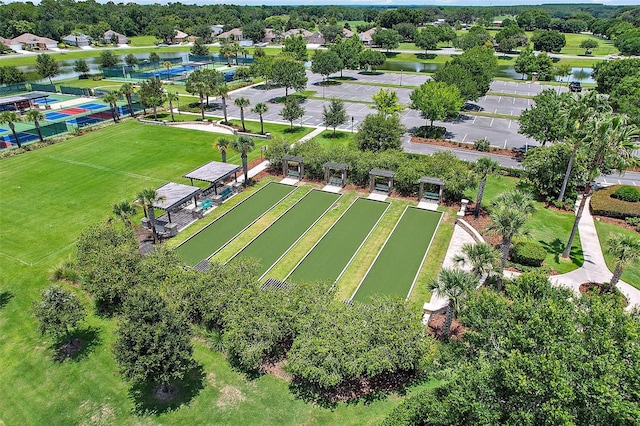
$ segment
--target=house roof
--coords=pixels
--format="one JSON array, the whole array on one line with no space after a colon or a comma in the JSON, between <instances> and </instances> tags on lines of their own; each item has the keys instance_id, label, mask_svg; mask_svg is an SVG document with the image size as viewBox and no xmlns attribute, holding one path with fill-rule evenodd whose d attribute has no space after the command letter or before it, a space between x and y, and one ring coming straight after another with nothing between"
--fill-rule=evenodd
<instances>
[{"instance_id":1,"label":"house roof","mask_svg":"<svg viewBox=\"0 0 640 426\"><path fill-rule=\"evenodd\" d=\"M84 34L79 33L77 36L73 34L70 34L62 38L64 39L61 40L70 41L75 41L76 39L79 41L91 41L92 39L91 37Z\"/></svg>"},{"instance_id":2,"label":"house roof","mask_svg":"<svg viewBox=\"0 0 640 426\"><path fill-rule=\"evenodd\" d=\"M187 38L188 36L188 34L180 30L176 30L176 36L175 34L174 38Z\"/></svg>"},{"instance_id":3,"label":"house roof","mask_svg":"<svg viewBox=\"0 0 640 426\"><path fill-rule=\"evenodd\" d=\"M10 39L5 39L7 38L0 37L0 42L1 42L6 45L9 45L11 41Z\"/></svg>"},{"instance_id":4,"label":"house roof","mask_svg":"<svg viewBox=\"0 0 640 426\"><path fill-rule=\"evenodd\" d=\"M218 35L218 38L228 38L231 36L241 37L242 35L242 30L239 28L234 28L230 30L222 33Z\"/></svg>"},{"instance_id":5,"label":"house roof","mask_svg":"<svg viewBox=\"0 0 640 426\"><path fill-rule=\"evenodd\" d=\"M39 43L46 44L57 44L57 41L45 37L41 37L30 33L23 33L23 34L11 40L11 43L14 44L18 43L19 44Z\"/></svg>"},{"instance_id":6,"label":"house roof","mask_svg":"<svg viewBox=\"0 0 640 426\"><path fill-rule=\"evenodd\" d=\"M304 38L308 38L314 34L312 32L305 29L292 29L290 30L289 30L284 33L284 37L287 37L292 35L296 36L300 35L304 37Z\"/></svg>"},{"instance_id":7,"label":"house roof","mask_svg":"<svg viewBox=\"0 0 640 426\"><path fill-rule=\"evenodd\" d=\"M342 34L343 34L345 38L349 38L353 36L354 32L350 30L345 28L344 30L343 28Z\"/></svg>"},{"instance_id":8,"label":"house roof","mask_svg":"<svg viewBox=\"0 0 640 426\"><path fill-rule=\"evenodd\" d=\"M111 38L111 36L115 34L118 37L122 37L127 38L124 35L119 33L112 30L108 30L104 33L103 37L106 38Z\"/></svg>"},{"instance_id":9,"label":"house roof","mask_svg":"<svg viewBox=\"0 0 640 426\"><path fill-rule=\"evenodd\" d=\"M374 27L362 33L359 33L358 36L361 39L359 40L368 41L372 41L372 37L375 32L376 32L376 28Z\"/></svg>"}]
</instances>

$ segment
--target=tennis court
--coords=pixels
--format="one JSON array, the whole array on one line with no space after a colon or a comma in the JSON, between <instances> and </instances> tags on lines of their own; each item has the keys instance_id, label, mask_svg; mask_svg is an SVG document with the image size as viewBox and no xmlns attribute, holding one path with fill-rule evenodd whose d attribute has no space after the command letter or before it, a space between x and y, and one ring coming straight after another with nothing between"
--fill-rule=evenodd
<instances>
[{"instance_id":1,"label":"tennis court","mask_svg":"<svg viewBox=\"0 0 640 426\"><path fill-rule=\"evenodd\" d=\"M258 273L261 277L268 272L275 263L281 259L289 250L326 212L342 195L318 190L312 190L293 206L257 237L232 258L256 258L260 263Z\"/></svg>"},{"instance_id":2,"label":"tennis court","mask_svg":"<svg viewBox=\"0 0 640 426\"><path fill-rule=\"evenodd\" d=\"M295 282L308 282L322 280L336 282L341 276L386 211L390 204L386 202L382 202L363 198L358 198L295 268L285 280Z\"/></svg>"},{"instance_id":3,"label":"tennis court","mask_svg":"<svg viewBox=\"0 0 640 426\"><path fill-rule=\"evenodd\" d=\"M54 121L62 119L65 119L71 116L71 114L61 113L63 112L54 111L56 112L48 112L44 114L46 120L49 121Z\"/></svg>"},{"instance_id":4,"label":"tennis court","mask_svg":"<svg viewBox=\"0 0 640 426\"><path fill-rule=\"evenodd\" d=\"M248 227L295 190L295 187L277 183L270 183L252 195L233 208L176 248L178 255L187 263L192 266L210 257L225 246Z\"/></svg>"},{"instance_id":5,"label":"tennis court","mask_svg":"<svg viewBox=\"0 0 640 426\"><path fill-rule=\"evenodd\" d=\"M61 100L57 98L39 98L32 101L35 103L45 105L54 103L62 101Z\"/></svg>"},{"instance_id":6,"label":"tennis court","mask_svg":"<svg viewBox=\"0 0 640 426\"><path fill-rule=\"evenodd\" d=\"M108 105L104 104L89 103L87 104L83 104L78 107L81 108L89 110L96 110L103 109L106 107L108 107Z\"/></svg>"},{"instance_id":7,"label":"tennis court","mask_svg":"<svg viewBox=\"0 0 640 426\"><path fill-rule=\"evenodd\" d=\"M395 296L407 298L416 280L440 221L443 213L412 207L407 207L364 278L351 299L366 303L370 297L375 294Z\"/></svg>"},{"instance_id":8,"label":"tennis court","mask_svg":"<svg viewBox=\"0 0 640 426\"><path fill-rule=\"evenodd\" d=\"M87 109L76 107L70 107L72 108L68 108L56 111L56 112L64 114L74 115L83 114L90 111Z\"/></svg>"}]
</instances>

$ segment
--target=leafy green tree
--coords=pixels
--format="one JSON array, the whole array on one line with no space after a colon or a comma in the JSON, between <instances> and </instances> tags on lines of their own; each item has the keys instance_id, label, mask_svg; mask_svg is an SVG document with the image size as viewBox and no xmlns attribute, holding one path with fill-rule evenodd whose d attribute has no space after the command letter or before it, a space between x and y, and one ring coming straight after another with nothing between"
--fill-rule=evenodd
<instances>
[{"instance_id":1,"label":"leafy green tree","mask_svg":"<svg viewBox=\"0 0 640 426\"><path fill-rule=\"evenodd\" d=\"M137 212L137 208L135 204L127 200L120 201L122 202L114 204L112 210L113 214L122 220L126 227L132 227L131 219Z\"/></svg>"},{"instance_id":2,"label":"leafy green tree","mask_svg":"<svg viewBox=\"0 0 640 426\"><path fill-rule=\"evenodd\" d=\"M235 99L234 104L238 107L240 108L241 120L243 132L246 132L246 130L244 118L244 109L250 105L250 100L246 98L242 97L240 97Z\"/></svg>"},{"instance_id":3,"label":"leafy green tree","mask_svg":"<svg viewBox=\"0 0 640 426\"><path fill-rule=\"evenodd\" d=\"M522 79L524 80L525 75L531 75L535 70L535 60L536 56L532 49L527 47L527 48L522 49L520 53L516 59L514 66L514 70L522 75Z\"/></svg>"},{"instance_id":4,"label":"leafy green tree","mask_svg":"<svg viewBox=\"0 0 640 426\"><path fill-rule=\"evenodd\" d=\"M330 50L327 51L317 50L314 55L311 67L311 71L314 73L319 74L327 78L331 74L343 70L343 64L339 56L334 52Z\"/></svg>"},{"instance_id":5,"label":"leafy green tree","mask_svg":"<svg viewBox=\"0 0 640 426\"><path fill-rule=\"evenodd\" d=\"M554 78L554 70L553 61L551 57L545 52L540 52L536 57L535 64L535 68L537 75L538 80L543 81L552 81Z\"/></svg>"},{"instance_id":6,"label":"leafy green tree","mask_svg":"<svg viewBox=\"0 0 640 426\"><path fill-rule=\"evenodd\" d=\"M249 182L248 171L247 154L255 147L255 143L254 139L247 136L241 136L234 140L231 144L232 149L241 154L242 163L244 174L244 185L247 186Z\"/></svg>"},{"instance_id":7,"label":"leafy green tree","mask_svg":"<svg viewBox=\"0 0 640 426\"><path fill-rule=\"evenodd\" d=\"M476 100L483 96L488 92L491 82L495 76L497 71L497 60L494 55L493 49L483 46L479 46L468 50L452 59L436 72L434 78L437 81L455 85L459 88L461 96L466 100Z\"/></svg>"},{"instance_id":8,"label":"leafy green tree","mask_svg":"<svg viewBox=\"0 0 640 426\"><path fill-rule=\"evenodd\" d=\"M138 62L138 58L134 55L130 53L131 54L126 55L125 58L125 63L129 66L133 66L137 64Z\"/></svg>"},{"instance_id":9,"label":"leafy green tree","mask_svg":"<svg viewBox=\"0 0 640 426\"><path fill-rule=\"evenodd\" d=\"M169 393L169 384L174 380L182 380L189 369L193 367L193 349L191 344L188 324L168 306L161 296L149 290L142 290L134 293L125 304L123 317L116 334L116 340L113 347L113 353L122 375L127 379L135 383L146 383L151 381L160 383L162 392Z\"/></svg>"},{"instance_id":10,"label":"leafy green tree","mask_svg":"<svg viewBox=\"0 0 640 426\"><path fill-rule=\"evenodd\" d=\"M99 57L98 62L102 68L109 68L116 67L119 63L118 57L110 50L102 50ZM150 58L151 61L151 55Z\"/></svg>"},{"instance_id":11,"label":"leafy green tree","mask_svg":"<svg viewBox=\"0 0 640 426\"><path fill-rule=\"evenodd\" d=\"M602 93L611 94L625 77L640 77L640 59L632 59L624 59L612 61L602 61L596 64L593 73L594 78L597 84L597 92Z\"/></svg>"},{"instance_id":12,"label":"leafy green tree","mask_svg":"<svg viewBox=\"0 0 640 426\"><path fill-rule=\"evenodd\" d=\"M308 59L308 54L306 44L302 36L300 35L290 35L284 39L283 45L282 52L291 53L296 60L304 62Z\"/></svg>"},{"instance_id":13,"label":"leafy green tree","mask_svg":"<svg viewBox=\"0 0 640 426\"><path fill-rule=\"evenodd\" d=\"M566 64L561 64L553 68L553 73L555 76L560 78L559 82L560 80L561 82L563 77L569 77L572 73L572 68L571 64L565 63ZM570 79L567 79L567 84L569 80Z\"/></svg>"},{"instance_id":14,"label":"leafy green tree","mask_svg":"<svg viewBox=\"0 0 640 426\"><path fill-rule=\"evenodd\" d=\"M251 75L248 67L237 67L236 70L234 77L234 80L246 81L250 81L251 79Z\"/></svg>"},{"instance_id":15,"label":"leafy green tree","mask_svg":"<svg viewBox=\"0 0 640 426\"><path fill-rule=\"evenodd\" d=\"M373 107L385 116L397 114L405 108L399 104L399 99L396 91L392 91L391 89L386 89L382 88L380 91L372 96L374 103Z\"/></svg>"},{"instance_id":16,"label":"leafy green tree","mask_svg":"<svg viewBox=\"0 0 640 426\"><path fill-rule=\"evenodd\" d=\"M409 22L402 22L397 24L393 25L393 29L399 33L402 37L404 41L409 42L413 42L416 34L416 26Z\"/></svg>"},{"instance_id":17,"label":"leafy green tree","mask_svg":"<svg viewBox=\"0 0 640 426\"><path fill-rule=\"evenodd\" d=\"M258 43L264 39L266 33L265 28L265 23L261 20L254 20L242 26L242 34L244 38L252 40L253 43Z\"/></svg>"},{"instance_id":18,"label":"leafy green tree","mask_svg":"<svg viewBox=\"0 0 640 426\"><path fill-rule=\"evenodd\" d=\"M566 44L566 40L565 35L556 30L535 30L531 40L533 43L534 49L538 51L557 53L559 53Z\"/></svg>"},{"instance_id":19,"label":"leafy green tree","mask_svg":"<svg viewBox=\"0 0 640 426\"><path fill-rule=\"evenodd\" d=\"M473 273L479 278L486 274L489 277L500 270L501 253L492 246L492 245L485 242L475 244L467 243L462 246L460 254L454 256L454 261L457 265L464 266L468 264L471 266L471 272Z\"/></svg>"},{"instance_id":20,"label":"leafy green tree","mask_svg":"<svg viewBox=\"0 0 640 426\"><path fill-rule=\"evenodd\" d=\"M434 292L438 296L442 298L448 299L446 314L440 337L447 341L451 331L451 326L453 319L460 310L465 300L468 296L479 284L477 277L463 270L443 268L440 272L437 279L433 280L427 285L427 289Z\"/></svg>"},{"instance_id":21,"label":"leafy green tree","mask_svg":"<svg viewBox=\"0 0 640 426\"><path fill-rule=\"evenodd\" d=\"M355 137L356 143L361 151L384 151L388 149L400 149L401 145L401 138L406 129L402 124L398 115L396 114L387 115L381 112L367 115L360 125L359 130Z\"/></svg>"},{"instance_id":22,"label":"leafy green tree","mask_svg":"<svg viewBox=\"0 0 640 426\"><path fill-rule=\"evenodd\" d=\"M437 45L441 38L442 34L440 27L430 25L423 28L417 31L415 37L415 45L420 48L425 50L427 54L429 50L433 50L437 48Z\"/></svg>"},{"instance_id":23,"label":"leafy green tree","mask_svg":"<svg viewBox=\"0 0 640 426\"><path fill-rule=\"evenodd\" d=\"M533 138L544 146L548 143L554 143L562 140L566 135L566 121L563 115L568 99L571 95L567 94L558 94L554 89L546 89L534 97L535 105L522 112L519 118L520 127L518 131L520 133Z\"/></svg>"},{"instance_id":24,"label":"leafy green tree","mask_svg":"<svg viewBox=\"0 0 640 426\"><path fill-rule=\"evenodd\" d=\"M379 66L383 65L386 61L385 55L381 52L374 50L370 49L366 49L360 52L358 59L361 68L367 69L373 71Z\"/></svg>"},{"instance_id":25,"label":"leafy green tree","mask_svg":"<svg viewBox=\"0 0 640 426\"><path fill-rule=\"evenodd\" d=\"M499 44L508 41L515 47L520 46L527 46L529 42L524 30L518 26L515 22L511 25L505 25L504 20L502 24L502 29L497 33L495 37L495 41Z\"/></svg>"},{"instance_id":26,"label":"leafy green tree","mask_svg":"<svg viewBox=\"0 0 640 426\"><path fill-rule=\"evenodd\" d=\"M131 117L135 117L135 114L132 101L132 97L135 92L135 90L134 86L130 83L123 83L119 90L119 93L125 97L127 101L128 106Z\"/></svg>"},{"instance_id":27,"label":"leafy green tree","mask_svg":"<svg viewBox=\"0 0 640 426\"><path fill-rule=\"evenodd\" d=\"M185 89L188 93L193 94L197 94L199 97L199 101L201 112L201 116L203 121L205 118L204 112L205 106L205 96L209 91L209 84L208 86L206 75L203 70L197 69L190 73L185 83ZM225 122L227 121L225 115Z\"/></svg>"},{"instance_id":28,"label":"leafy green tree","mask_svg":"<svg viewBox=\"0 0 640 426\"><path fill-rule=\"evenodd\" d=\"M103 102L108 104L111 111L114 123L118 123L119 117L117 103L119 99L119 93L116 91L109 91L103 98Z\"/></svg>"},{"instance_id":29,"label":"leafy green tree","mask_svg":"<svg viewBox=\"0 0 640 426\"><path fill-rule=\"evenodd\" d=\"M169 61L165 61L161 64L166 68L167 72L167 80L170 80L171 76L170 70L171 72L172 63Z\"/></svg>"},{"instance_id":30,"label":"leafy green tree","mask_svg":"<svg viewBox=\"0 0 640 426\"><path fill-rule=\"evenodd\" d=\"M293 129L293 122L298 119L304 116L305 111L303 107L295 97L285 99L285 103L280 113L281 117L286 120L290 122L291 129Z\"/></svg>"},{"instance_id":31,"label":"leafy green tree","mask_svg":"<svg viewBox=\"0 0 640 426\"><path fill-rule=\"evenodd\" d=\"M579 48L585 49L585 55L591 55L593 49L597 49L599 45L599 44L596 40L589 38L588 39L584 39L580 44Z\"/></svg>"},{"instance_id":32,"label":"leafy green tree","mask_svg":"<svg viewBox=\"0 0 640 426\"><path fill-rule=\"evenodd\" d=\"M343 100L332 98L329 105L329 108L323 105L323 118L325 125L334 129L334 137L336 133L336 127L340 125L345 123L347 119L346 111Z\"/></svg>"},{"instance_id":33,"label":"leafy green tree","mask_svg":"<svg viewBox=\"0 0 640 426\"><path fill-rule=\"evenodd\" d=\"M483 196L487 178L490 175L496 175L500 172L501 168L500 164L497 161L493 160L489 157L482 157L473 164L474 171L479 175L480 179L474 214L476 218L479 216Z\"/></svg>"},{"instance_id":34,"label":"leafy green tree","mask_svg":"<svg viewBox=\"0 0 640 426\"><path fill-rule=\"evenodd\" d=\"M58 286L52 286L42 291L40 300L35 302L33 306L33 312L38 324L41 334L49 334L57 338L65 336L69 345L72 340L72 330L85 318L86 314L83 306L75 294Z\"/></svg>"},{"instance_id":35,"label":"leafy green tree","mask_svg":"<svg viewBox=\"0 0 640 426\"><path fill-rule=\"evenodd\" d=\"M154 120L157 120L157 108L164 104L165 98L162 82L159 78L152 78L142 82L138 91L142 103L147 107L153 108L154 114Z\"/></svg>"},{"instance_id":36,"label":"leafy green tree","mask_svg":"<svg viewBox=\"0 0 640 426\"><path fill-rule=\"evenodd\" d=\"M430 80L411 92L410 96L411 102L410 108L420 111L422 117L429 121L430 127L433 127L434 120L443 120L457 116L465 101L461 98L459 89L456 86L441 82L437 82Z\"/></svg>"},{"instance_id":37,"label":"leafy green tree","mask_svg":"<svg viewBox=\"0 0 640 426\"><path fill-rule=\"evenodd\" d=\"M14 66L3 66L5 67L0 66L0 84L8 84L6 85L21 83L27 81L27 78L24 72L23 72Z\"/></svg>"},{"instance_id":38,"label":"leafy green tree","mask_svg":"<svg viewBox=\"0 0 640 426\"><path fill-rule=\"evenodd\" d=\"M76 72L80 74L80 78L86 78L87 75L90 71L89 67L85 59L77 59L74 64L74 69L73 67L74 72Z\"/></svg>"},{"instance_id":39,"label":"leafy green tree","mask_svg":"<svg viewBox=\"0 0 640 426\"><path fill-rule=\"evenodd\" d=\"M19 148L23 147L18 136L15 129L15 123L20 120L17 115L14 111L5 110L5 111L0 112L0 123L4 124L6 123L9 127L12 132L15 141Z\"/></svg>"},{"instance_id":40,"label":"leafy green tree","mask_svg":"<svg viewBox=\"0 0 640 426\"><path fill-rule=\"evenodd\" d=\"M36 109L30 109L25 112L24 118L28 121L32 121L34 124L38 133L39 138L42 143L44 140L40 126L40 121L46 119L43 113Z\"/></svg>"},{"instance_id":41,"label":"leafy green tree","mask_svg":"<svg viewBox=\"0 0 640 426\"><path fill-rule=\"evenodd\" d=\"M52 77L57 76L60 72L59 65L52 56L44 53L41 53L36 58L36 71L44 78L48 78L51 84L52 82Z\"/></svg>"},{"instance_id":42,"label":"leafy green tree","mask_svg":"<svg viewBox=\"0 0 640 426\"><path fill-rule=\"evenodd\" d=\"M297 91L305 89L308 80L305 71L304 65L300 62L292 58L285 56L278 56L273 62L271 66L271 78L274 83L285 87L285 97L288 96L288 90L291 88Z\"/></svg>"},{"instance_id":43,"label":"leafy green tree","mask_svg":"<svg viewBox=\"0 0 640 426\"><path fill-rule=\"evenodd\" d=\"M264 129L263 114L267 113L269 109L267 105L265 103L261 102L256 104L254 108L253 107L252 112L259 115L260 123L260 129L261 127L260 133L264 135Z\"/></svg>"},{"instance_id":44,"label":"leafy green tree","mask_svg":"<svg viewBox=\"0 0 640 426\"><path fill-rule=\"evenodd\" d=\"M637 260L640 259L640 239L632 235L619 233L621 234L613 234L607 241L606 251L615 258L615 266L613 275L609 283L609 291L613 291L622 276L624 268L632 264Z\"/></svg>"},{"instance_id":45,"label":"leafy green tree","mask_svg":"<svg viewBox=\"0 0 640 426\"><path fill-rule=\"evenodd\" d=\"M640 31L637 27L624 32L617 37L614 43L616 47L623 55L635 56L640 55Z\"/></svg>"},{"instance_id":46,"label":"leafy green tree","mask_svg":"<svg viewBox=\"0 0 640 426\"><path fill-rule=\"evenodd\" d=\"M589 153L589 159L586 166L587 170L585 189L577 211L571 233L562 255L564 259L569 258L571 248L583 212L591 191L592 182L605 170L615 169L621 172L631 165L636 164L637 161L633 155L633 151L637 149L636 140L640 133L638 127L628 124L626 116L603 113L595 117L587 123L586 136L584 141Z\"/></svg>"},{"instance_id":47,"label":"leafy green tree","mask_svg":"<svg viewBox=\"0 0 640 426\"><path fill-rule=\"evenodd\" d=\"M330 23L326 25L320 26L319 30L326 42L326 43L330 44L334 42L343 32L343 28L338 25Z\"/></svg>"},{"instance_id":48,"label":"leafy green tree","mask_svg":"<svg viewBox=\"0 0 640 426\"><path fill-rule=\"evenodd\" d=\"M151 52L148 58L149 62L154 63L158 63L160 60L160 56L155 52Z\"/></svg>"},{"instance_id":49,"label":"leafy green tree","mask_svg":"<svg viewBox=\"0 0 640 426\"><path fill-rule=\"evenodd\" d=\"M224 162L225 164L227 159L226 157L228 148L230 147L231 142L228 138L224 137L219 137L214 143L214 148L218 149L218 150L221 154L223 164Z\"/></svg>"},{"instance_id":50,"label":"leafy green tree","mask_svg":"<svg viewBox=\"0 0 640 426\"><path fill-rule=\"evenodd\" d=\"M330 46L330 50L336 53L342 62L341 77L343 69L356 70L360 67L359 55L364 49L364 45L355 33L351 38L338 39L334 45Z\"/></svg>"},{"instance_id":51,"label":"leafy green tree","mask_svg":"<svg viewBox=\"0 0 640 426\"><path fill-rule=\"evenodd\" d=\"M476 47L480 47L484 45L491 41L491 36L489 32L483 27L479 25L475 25L471 27L467 33L461 36L457 37L454 41L454 46L458 48L462 49L466 51Z\"/></svg>"},{"instance_id":52,"label":"leafy green tree","mask_svg":"<svg viewBox=\"0 0 640 426\"><path fill-rule=\"evenodd\" d=\"M198 56L208 56L210 52L208 46L206 46L202 38L196 38L196 39L190 50L191 55Z\"/></svg>"},{"instance_id":53,"label":"leafy green tree","mask_svg":"<svg viewBox=\"0 0 640 426\"><path fill-rule=\"evenodd\" d=\"M220 42L219 54L223 56L227 59L227 66L231 67L231 57L235 56L236 48L234 45L234 42L229 42L228 40L224 39Z\"/></svg>"},{"instance_id":54,"label":"leafy green tree","mask_svg":"<svg viewBox=\"0 0 640 426\"><path fill-rule=\"evenodd\" d=\"M609 99L618 113L626 114L629 118L630 123L640 126L640 75L636 76L630 76L623 78L617 86L612 91Z\"/></svg>"},{"instance_id":55,"label":"leafy green tree","mask_svg":"<svg viewBox=\"0 0 640 426\"><path fill-rule=\"evenodd\" d=\"M385 49L388 54L392 49L396 49L402 41L402 36L396 31L392 29L379 29L372 35L373 44Z\"/></svg>"}]
</instances>

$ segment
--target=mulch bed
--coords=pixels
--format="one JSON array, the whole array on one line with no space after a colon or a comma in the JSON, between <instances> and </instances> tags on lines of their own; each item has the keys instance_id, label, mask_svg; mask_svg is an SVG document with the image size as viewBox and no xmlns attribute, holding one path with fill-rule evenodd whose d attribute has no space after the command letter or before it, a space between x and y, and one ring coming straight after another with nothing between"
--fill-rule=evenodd
<instances>
[{"instance_id":1,"label":"mulch bed","mask_svg":"<svg viewBox=\"0 0 640 426\"><path fill-rule=\"evenodd\" d=\"M82 340L78 338L73 338L70 342L66 342L57 348L57 352L55 358L58 361L63 361L72 357L81 350L84 344Z\"/></svg>"},{"instance_id":2,"label":"mulch bed","mask_svg":"<svg viewBox=\"0 0 640 426\"><path fill-rule=\"evenodd\" d=\"M596 292L596 291L600 294L606 294L608 287L608 283L590 282L580 284L579 289L581 295L587 295L592 291ZM619 299L622 307L628 306L628 301L626 297L615 287L614 292L615 296Z\"/></svg>"},{"instance_id":3,"label":"mulch bed","mask_svg":"<svg viewBox=\"0 0 640 426\"><path fill-rule=\"evenodd\" d=\"M625 220L617 218L613 218L604 216L594 216L595 220L611 224L625 228L631 230L638 232L637 231L636 227L628 224Z\"/></svg>"},{"instance_id":4,"label":"mulch bed","mask_svg":"<svg viewBox=\"0 0 640 426\"><path fill-rule=\"evenodd\" d=\"M428 324L428 333L435 337L440 337L442 328L444 324L445 318L445 314L435 314L430 317ZM454 318L452 322L449 338L458 340L461 339L467 330L460 322L457 318Z\"/></svg>"},{"instance_id":5,"label":"mulch bed","mask_svg":"<svg viewBox=\"0 0 640 426\"><path fill-rule=\"evenodd\" d=\"M455 141L436 139L424 138L413 136L411 142L445 147L455 149L461 149L474 150L474 144L470 143L454 142ZM515 151L508 149L498 148L492 146L490 152L485 152L488 154L504 155L513 158L524 158L524 153L519 151Z\"/></svg>"}]
</instances>

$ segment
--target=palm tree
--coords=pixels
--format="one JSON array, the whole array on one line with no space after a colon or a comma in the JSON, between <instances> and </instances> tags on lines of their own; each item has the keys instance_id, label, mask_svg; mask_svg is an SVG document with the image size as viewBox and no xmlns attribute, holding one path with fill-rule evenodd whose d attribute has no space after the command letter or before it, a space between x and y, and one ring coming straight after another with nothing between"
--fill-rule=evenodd
<instances>
[{"instance_id":1,"label":"palm tree","mask_svg":"<svg viewBox=\"0 0 640 426\"><path fill-rule=\"evenodd\" d=\"M146 217L148 217L152 231L154 243L158 243L158 239L157 232L155 226L156 222L155 211L153 205L156 201L161 201L165 198L157 195L157 191L151 188L149 188L141 191L137 196L137 202L143 206L144 212Z\"/></svg>"},{"instance_id":2,"label":"palm tree","mask_svg":"<svg viewBox=\"0 0 640 426\"><path fill-rule=\"evenodd\" d=\"M459 311L463 302L469 294L474 290L478 283L477 278L472 274L462 270L443 268L439 274L437 279L430 282L426 287L438 296L449 300L447 307L444 324L440 334L446 341L449 337L452 321L454 317Z\"/></svg>"},{"instance_id":3,"label":"palm tree","mask_svg":"<svg viewBox=\"0 0 640 426\"><path fill-rule=\"evenodd\" d=\"M244 118L244 108L249 106L250 104L250 100L244 97L240 97L235 99L234 104L240 108L241 120L243 132L246 132L246 130Z\"/></svg>"},{"instance_id":4,"label":"palm tree","mask_svg":"<svg viewBox=\"0 0 640 426\"><path fill-rule=\"evenodd\" d=\"M233 43L231 43L227 40L223 39L220 44L220 48L219 53L225 57L227 58L227 66L230 67L231 65L230 59L234 54L235 50L233 46Z\"/></svg>"},{"instance_id":5,"label":"palm tree","mask_svg":"<svg viewBox=\"0 0 640 426\"><path fill-rule=\"evenodd\" d=\"M179 99L178 94L177 92L167 92L166 95L166 99L169 103L169 109L171 116L171 122L175 121L173 109L173 101L177 101Z\"/></svg>"},{"instance_id":6,"label":"palm tree","mask_svg":"<svg viewBox=\"0 0 640 426\"><path fill-rule=\"evenodd\" d=\"M199 96L199 100L202 120L204 121L205 117L204 113L205 107L204 101L205 93L207 90L207 85L205 81L197 81L193 84L195 91L196 89Z\"/></svg>"},{"instance_id":7,"label":"palm tree","mask_svg":"<svg viewBox=\"0 0 640 426\"><path fill-rule=\"evenodd\" d=\"M112 113L114 123L117 123L119 116L118 118L117 105L117 101L119 100L119 96L117 91L110 91L104 96L103 101L104 103L108 103Z\"/></svg>"},{"instance_id":8,"label":"palm tree","mask_svg":"<svg viewBox=\"0 0 640 426\"><path fill-rule=\"evenodd\" d=\"M172 66L172 63L169 61L165 61L164 60L163 65L167 70L167 80L170 80L170 70Z\"/></svg>"},{"instance_id":9,"label":"palm tree","mask_svg":"<svg viewBox=\"0 0 640 426\"><path fill-rule=\"evenodd\" d=\"M45 116L38 110L34 109L29 109L25 114L25 118L29 121L33 121L39 136L40 141L44 143L44 139L41 131L40 124L40 120L44 120Z\"/></svg>"},{"instance_id":10,"label":"palm tree","mask_svg":"<svg viewBox=\"0 0 640 426\"><path fill-rule=\"evenodd\" d=\"M487 229L502 236L501 249L502 255L501 266L504 270L508 257L510 248L513 238L522 235L526 234L525 225L529 217L528 214L516 208L509 206L498 206L492 210L490 216L492 220L492 224Z\"/></svg>"},{"instance_id":11,"label":"palm tree","mask_svg":"<svg viewBox=\"0 0 640 426\"><path fill-rule=\"evenodd\" d=\"M227 150L231 142L230 140L224 137L220 137L215 143L214 141L214 147L218 149L220 151L222 158L222 162L226 164L226 158Z\"/></svg>"},{"instance_id":12,"label":"palm tree","mask_svg":"<svg viewBox=\"0 0 640 426\"><path fill-rule=\"evenodd\" d=\"M121 94L126 98L130 113L131 117L135 117L132 100L132 96L135 92L134 86L130 83L123 83L119 90L120 94Z\"/></svg>"},{"instance_id":13,"label":"palm tree","mask_svg":"<svg viewBox=\"0 0 640 426\"><path fill-rule=\"evenodd\" d=\"M480 176L480 180L476 203L474 215L477 219L478 218L484 193L486 182L488 175L495 175L501 168L500 164L488 157L482 157L475 162L473 166L475 172Z\"/></svg>"},{"instance_id":14,"label":"palm tree","mask_svg":"<svg viewBox=\"0 0 640 426\"><path fill-rule=\"evenodd\" d=\"M114 214L121 219L126 226L132 227L131 217L133 217L137 212L136 205L132 203L127 200L124 200L114 205L112 210ZM145 213L146 215L146 208Z\"/></svg>"},{"instance_id":15,"label":"palm tree","mask_svg":"<svg viewBox=\"0 0 640 426\"><path fill-rule=\"evenodd\" d=\"M496 206L507 206L521 211L527 214L532 214L535 210L534 200L532 194L518 189L515 189L501 194L494 199L492 204Z\"/></svg>"},{"instance_id":16,"label":"palm tree","mask_svg":"<svg viewBox=\"0 0 640 426\"><path fill-rule=\"evenodd\" d=\"M454 256L454 262L459 265L463 266L467 264L467 263L471 265L471 272L473 273L479 278L486 274L490 275L500 269L501 253L488 243L482 242L483 243L473 244L468 243L463 245L461 249L462 254Z\"/></svg>"},{"instance_id":17,"label":"palm tree","mask_svg":"<svg viewBox=\"0 0 640 426\"><path fill-rule=\"evenodd\" d=\"M618 170L621 174L629 166L635 164L637 160L633 156L633 152L637 147L634 141L639 136L639 129L635 125L627 123L627 117L623 115L602 114L589 122L584 142L589 151L590 156L587 165L587 181L583 195L577 211L573 226L566 246L561 256L565 259L569 258L571 247L588 198L591 192L593 182L601 173L601 168L605 167Z\"/></svg>"},{"instance_id":18,"label":"palm tree","mask_svg":"<svg viewBox=\"0 0 640 426\"><path fill-rule=\"evenodd\" d=\"M255 143L253 139L247 136L241 136L232 142L231 146L233 149L241 154L242 163L244 174L244 186L248 185L248 174L247 153L255 147Z\"/></svg>"},{"instance_id":19,"label":"palm tree","mask_svg":"<svg viewBox=\"0 0 640 426\"><path fill-rule=\"evenodd\" d=\"M19 148L23 147L21 143L15 129L15 122L20 121L16 113L12 111L4 110L0 115L0 123L7 123L10 128L13 134L15 140Z\"/></svg>"},{"instance_id":20,"label":"palm tree","mask_svg":"<svg viewBox=\"0 0 640 426\"><path fill-rule=\"evenodd\" d=\"M607 252L615 258L615 267L614 272L609 284L608 291L612 292L623 274L623 269L637 260L640 259L640 239L630 234L613 234L607 241Z\"/></svg>"},{"instance_id":21,"label":"palm tree","mask_svg":"<svg viewBox=\"0 0 640 426\"><path fill-rule=\"evenodd\" d=\"M264 103L260 103L256 104L254 108L253 107L252 112L258 114L259 116L261 128L260 134L264 134L263 114L264 114L269 111L268 110L268 106Z\"/></svg>"},{"instance_id":22,"label":"palm tree","mask_svg":"<svg viewBox=\"0 0 640 426\"><path fill-rule=\"evenodd\" d=\"M215 95L220 97L222 102L223 109L224 121L226 123L228 123L227 109L226 100L228 96L229 89L227 84L223 82L215 86Z\"/></svg>"}]
</instances>

